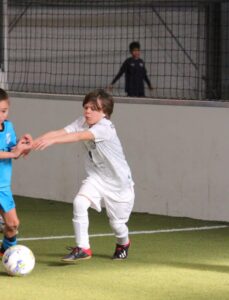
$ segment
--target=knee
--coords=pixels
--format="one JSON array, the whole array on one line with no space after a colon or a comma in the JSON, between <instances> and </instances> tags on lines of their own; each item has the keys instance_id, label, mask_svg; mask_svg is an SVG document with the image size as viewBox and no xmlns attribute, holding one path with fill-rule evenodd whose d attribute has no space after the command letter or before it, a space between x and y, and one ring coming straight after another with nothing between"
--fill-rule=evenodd
<instances>
[{"instance_id":1,"label":"knee","mask_svg":"<svg viewBox=\"0 0 229 300\"><path fill-rule=\"evenodd\" d=\"M87 215L87 211L90 206L90 202L86 197L79 195L78 194L74 200L73 205L73 212L74 216L83 216Z\"/></svg>"},{"instance_id":2,"label":"knee","mask_svg":"<svg viewBox=\"0 0 229 300\"><path fill-rule=\"evenodd\" d=\"M110 225L112 229L116 236L117 237L122 237L128 235L128 228L124 222L114 221L115 220L110 220Z\"/></svg>"},{"instance_id":3,"label":"knee","mask_svg":"<svg viewBox=\"0 0 229 300\"><path fill-rule=\"evenodd\" d=\"M7 222L5 225L4 231L5 231L6 236L13 236L17 234L18 232L18 230L20 222L18 219L16 219L10 222Z\"/></svg>"},{"instance_id":4,"label":"knee","mask_svg":"<svg viewBox=\"0 0 229 300\"><path fill-rule=\"evenodd\" d=\"M110 225L112 229L116 232L120 230L123 226L125 224L116 221L114 220L109 220Z\"/></svg>"}]
</instances>

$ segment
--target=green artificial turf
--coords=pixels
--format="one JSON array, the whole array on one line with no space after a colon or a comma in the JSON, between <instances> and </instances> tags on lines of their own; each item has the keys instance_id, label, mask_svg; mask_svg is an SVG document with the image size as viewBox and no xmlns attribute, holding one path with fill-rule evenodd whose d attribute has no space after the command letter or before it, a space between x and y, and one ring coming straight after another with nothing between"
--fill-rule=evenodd
<instances>
[{"instance_id":1,"label":"green artificial turf","mask_svg":"<svg viewBox=\"0 0 229 300\"><path fill-rule=\"evenodd\" d=\"M192 299L224 300L229 299L229 228L199 231L131 235L132 244L128 259L124 261L114 261L110 258L114 250L115 240L113 236L97 237L91 237L91 246L94 254L92 259L72 265L63 264L60 260L61 256L67 253L66 246L75 244L73 238L53 240L21 241L20 244L26 245L34 252L36 259L36 265L31 274L22 278L11 277L6 274L2 266L0 266L0 287L1 295L4 300L25 300L29 299L36 300L54 300L64 299L68 300L115 299L124 300L145 299L181 300ZM58 202L20 197L15 197L17 204L17 208L21 223L19 238L73 235L72 222L72 205ZM225 223L204 221L185 218L177 218L146 214L133 213L129 223L129 231L155 230L173 228L182 228L220 225ZM111 232L105 212L99 214L91 209L90 214L90 234Z\"/></svg>"}]
</instances>

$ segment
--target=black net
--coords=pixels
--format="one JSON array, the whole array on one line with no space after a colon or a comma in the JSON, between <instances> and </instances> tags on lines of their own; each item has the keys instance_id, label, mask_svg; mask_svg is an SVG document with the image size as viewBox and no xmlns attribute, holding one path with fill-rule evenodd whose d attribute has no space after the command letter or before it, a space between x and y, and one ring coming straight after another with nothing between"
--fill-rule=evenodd
<instances>
[{"instance_id":1,"label":"black net","mask_svg":"<svg viewBox=\"0 0 229 300\"><path fill-rule=\"evenodd\" d=\"M92 1L83 0L75 1L34 1L10 1L2 1L1 14L1 47L0 51L1 69L1 84L9 90L21 92L71 94L84 94L95 88L107 88L117 74L123 62L130 56L129 45L132 41L138 41L141 46L140 57L144 62L148 78L154 89L149 88L147 82L144 83L146 97L177 99L212 99L225 100L229 99L229 1L155 1L151 0L125 1L116 0ZM113 86L113 95L118 96L126 96L125 81L131 80L126 67L123 75ZM144 76L138 80L145 80Z\"/></svg>"}]
</instances>

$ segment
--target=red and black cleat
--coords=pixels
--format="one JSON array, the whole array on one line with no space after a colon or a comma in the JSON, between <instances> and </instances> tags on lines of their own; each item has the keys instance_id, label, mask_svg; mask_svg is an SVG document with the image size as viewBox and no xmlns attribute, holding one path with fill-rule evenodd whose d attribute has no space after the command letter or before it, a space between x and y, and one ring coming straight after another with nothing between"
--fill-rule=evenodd
<instances>
[{"instance_id":1,"label":"red and black cleat","mask_svg":"<svg viewBox=\"0 0 229 300\"><path fill-rule=\"evenodd\" d=\"M116 248L114 253L113 255L113 259L115 259L122 260L127 258L128 256L128 250L130 246L130 241L128 244L124 245L122 245L116 244Z\"/></svg>"}]
</instances>

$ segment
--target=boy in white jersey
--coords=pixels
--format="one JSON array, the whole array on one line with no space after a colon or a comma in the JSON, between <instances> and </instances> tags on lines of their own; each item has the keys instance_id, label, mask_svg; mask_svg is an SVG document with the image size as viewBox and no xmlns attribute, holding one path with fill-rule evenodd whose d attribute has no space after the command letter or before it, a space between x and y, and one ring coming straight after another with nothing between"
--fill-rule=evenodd
<instances>
[{"instance_id":1,"label":"boy in white jersey","mask_svg":"<svg viewBox=\"0 0 229 300\"><path fill-rule=\"evenodd\" d=\"M88 212L88 208L91 207L101 212L101 201L103 200L109 220L110 225L117 239L116 249L113 255L113 259L123 259L127 258L130 242L128 234L128 228L126 225L133 207L134 199L134 194L133 183L130 169L127 163L118 137L114 126L110 120L110 117L113 111L113 100L111 96L103 90L96 90L86 95L83 102L83 106L84 112L83 116L64 128L56 131L51 131L36 139L34 143L34 148L42 150L54 144L59 144L83 141L86 149L85 166L86 166L87 176L73 202L73 224L76 240L76 247L72 248L70 253L63 257L61 261L70 262L75 262L80 259L88 259L92 257L92 252L90 248L88 230L89 225Z\"/></svg>"}]
</instances>

